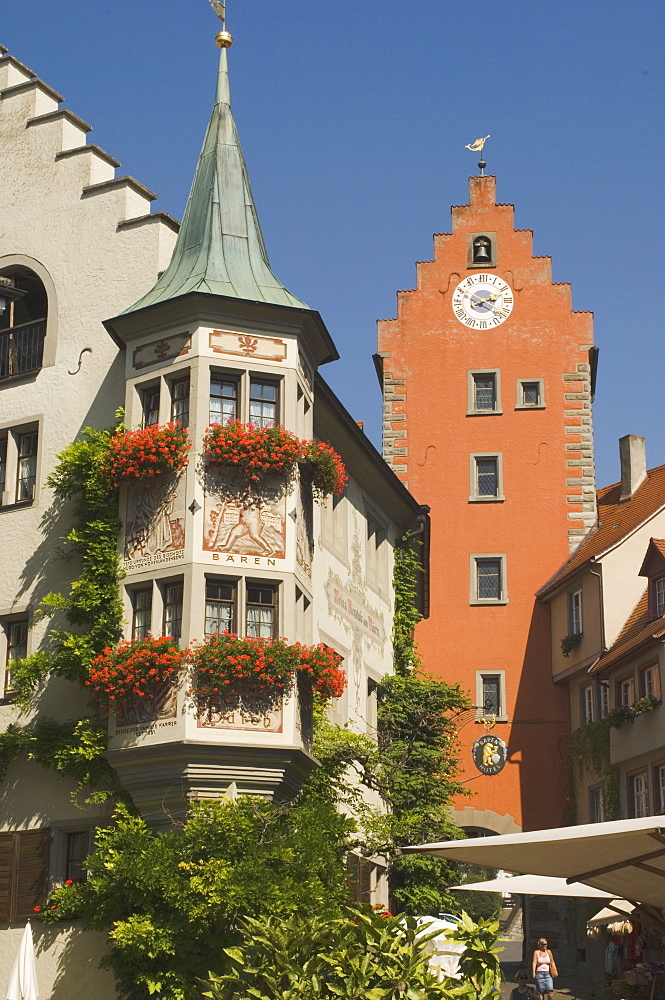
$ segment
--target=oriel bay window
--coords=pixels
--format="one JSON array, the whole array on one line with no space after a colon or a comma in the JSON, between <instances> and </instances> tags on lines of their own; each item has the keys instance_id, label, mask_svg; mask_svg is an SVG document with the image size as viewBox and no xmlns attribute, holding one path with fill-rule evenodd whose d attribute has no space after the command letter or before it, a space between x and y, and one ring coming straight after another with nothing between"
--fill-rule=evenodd
<instances>
[{"instance_id":1,"label":"oriel bay window","mask_svg":"<svg viewBox=\"0 0 665 1000\"><path fill-rule=\"evenodd\" d=\"M278 634L278 584L272 582L250 581L208 576L206 583L205 622L205 635L228 632L263 639L275 638Z\"/></svg>"}]
</instances>

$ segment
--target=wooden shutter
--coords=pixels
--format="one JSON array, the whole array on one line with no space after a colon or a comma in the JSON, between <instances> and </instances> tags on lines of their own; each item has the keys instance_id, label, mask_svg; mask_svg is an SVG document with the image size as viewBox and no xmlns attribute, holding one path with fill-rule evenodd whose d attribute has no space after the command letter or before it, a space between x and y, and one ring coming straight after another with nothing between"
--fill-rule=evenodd
<instances>
[{"instance_id":1,"label":"wooden shutter","mask_svg":"<svg viewBox=\"0 0 665 1000\"><path fill-rule=\"evenodd\" d=\"M20 833L16 835L19 839L19 848L18 869L16 883L16 913L14 919L23 919L32 916L35 905L41 905L45 902L48 892L49 860L51 836L50 830L39 830Z\"/></svg>"},{"instance_id":2,"label":"wooden shutter","mask_svg":"<svg viewBox=\"0 0 665 1000\"><path fill-rule=\"evenodd\" d=\"M2 833L0 836L0 923L6 923L10 921L11 886L12 860L12 852L14 840L14 834L10 833Z\"/></svg>"},{"instance_id":3,"label":"wooden shutter","mask_svg":"<svg viewBox=\"0 0 665 1000\"><path fill-rule=\"evenodd\" d=\"M44 903L48 892L49 858L51 837L50 830L35 830L0 834L0 922L4 923L26 919L34 914L34 907Z\"/></svg>"}]
</instances>

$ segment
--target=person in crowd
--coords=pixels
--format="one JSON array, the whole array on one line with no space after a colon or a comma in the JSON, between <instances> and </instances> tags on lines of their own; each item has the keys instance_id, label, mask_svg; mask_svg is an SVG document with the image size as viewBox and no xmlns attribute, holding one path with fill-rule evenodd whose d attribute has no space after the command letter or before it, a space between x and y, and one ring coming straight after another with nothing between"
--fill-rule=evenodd
<instances>
[{"instance_id":1,"label":"person in crowd","mask_svg":"<svg viewBox=\"0 0 665 1000\"><path fill-rule=\"evenodd\" d=\"M512 990L511 995L511 1000L536 1000L536 992L533 986L528 985L529 974L527 970L523 968L518 970L516 977L517 987Z\"/></svg>"}]
</instances>

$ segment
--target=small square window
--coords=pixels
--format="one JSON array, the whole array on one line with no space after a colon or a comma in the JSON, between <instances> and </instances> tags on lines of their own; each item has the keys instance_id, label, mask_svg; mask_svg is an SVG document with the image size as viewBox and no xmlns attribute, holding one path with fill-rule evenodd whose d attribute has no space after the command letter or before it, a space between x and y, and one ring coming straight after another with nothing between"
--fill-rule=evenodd
<instances>
[{"instance_id":1,"label":"small square window","mask_svg":"<svg viewBox=\"0 0 665 1000\"><path fill-rule=\"evenodd\" d=\"M531 379L517 379L517 395L516 408L521 409L544 408L544 381L541 377Z\"/></svg>"},{"instance_id":2,"label":"small square window","mask_svg":"<svg viewBox=\"0 0 665 1000\"><path fill-rule=\"evenodd\" d=\"M236 608L236 585L234 581L210 580L206 581L205 630L206 635L229 633L235 632Z\"/></svg>"},{"instance_id":3,"label":"small square window","mask_svg":"<svg viewBox=\"0 0 665 1000\"><path fill-rule=\"evenodd\" d=\"M490 719L503 721L507 720L505 693L505 671L477 671L476 676L476 720Z\"/></svg>"},{"instance_id":4,"label":"small square window","mask_svg":"<svg viewBox=\"0 0 665 1000\"><path fill-rule=\"evenodd\" d=\"M211 377L209 407L209 423L223 425L238 420L239 416L238 408L239 388L237 380L227 377L215 375Z\"/></svg>"},{"instance_id":5,"label":"small square window","mask_svg":"<svg viewBox=\"0 0 665 1000\"><path fill-rule=\"evenodd\" d=\"M487 371L472 371L468 373L468 415L479 415L500 413L500 382L498 369Z\"/></svg>"},{"instance_id":6,"label":"small square window","mask_svg":"<svg viewBox=\"0 0 665 1000\"><path fill-rule=\"evenodd\" d=\"M182 378L171 382L171 406L170 421L186 429L189 425L189 418L190 380L188 376L186 378Z\"/></svg>"},{"instance_id":7,"label":"small square window","mask_svg":"<svg viewBox=\"0 0 665 1000\"><path fill-rule=\"evenodd\" d=\"M471 589L471 604L507 604L507 591L505 577L505 555L473 555L471 559L471 570L472 574Z\"/></svg>"},{"instance_id":8,"label":"small square window","mask_svg":"<svg viewBox=\"0 0 665 1000\"><path fill-rule=\"evenodd\" d=\"M255 584L247 583L246 632L247 636L264 639L274 638L276 634L277 618L277 586L272 584Z\"/></svg>"}]
</instances>

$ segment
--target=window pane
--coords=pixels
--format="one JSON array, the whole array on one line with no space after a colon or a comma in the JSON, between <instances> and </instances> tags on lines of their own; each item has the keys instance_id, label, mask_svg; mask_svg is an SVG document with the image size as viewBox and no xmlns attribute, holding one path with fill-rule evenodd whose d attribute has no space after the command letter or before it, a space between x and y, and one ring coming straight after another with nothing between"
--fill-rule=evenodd
<instances>
[{"instance_id":1,"label":"window pane","mask_svg":"<svg viewBox=\"0 0 665 1000\"><path fill-rule=\"evenodd\" d=\"M258 427L268 427L275 426L278 422L278 391L276 383L250 380L250 388L249 415L251 424Z\"/></svg>"},{"instance_id":2,"label":"window pane","mask_svg":"<svg viewBox=\"0 0 665 1000\"><path fill-rule=\"evenodd\" d=\"M18 435L18 460L17 501L30 500L34 498L36 478L37 443L38 437L37 432Z\"/></svg>"},{"instance_id":3,"label":"window pane","mask_svg":"<svg viewBox=\"0 0 665 1000\"><path fill-rule=\"evenodd\" d=\"M501 600L501 566L499 560L478 560L476 564L477 576L477 598L481 600Z\"/></svg>"},{"instance_id":4,"label":"window pane","mask_svg":"<svg viewBox=\"0 0 665 1000\"><path fill-rule=\"evenodd\" d=\"M11 622L6 626L6 637L7 649L4 684L5 692L13 690L11 671L11 663L27 656L28 619L24 619Z\"/></svg>"},{"instance_id":5,"label":"window pane","mask_svg":"<svg viewBox=\"0 0 665 1000\"><path fill-rule=\"evenodd\" d=\"M267 587L247 586L247 610L246 635L265 639L274 637L276 620L276 587Z\"/></svg>"},{"instance_id":6,"label":"window pane","mask_svg":"<svg viewBox=\"0 0 665 1000\"><path fill-rule=\"evenodd\" d=\"M205 631L206 635L228 632L234 632L235 587L233 583L220 583L209 581L206 586Z\"/></svg>"},{"instance_id":7,"label":"window pane","mask_svg":"<svg viewBox=\"0 0 665 1000\"><path fill-rule=\"evenodd\" d=\"M85 881L87 874L83 863L85 859L90 852L90 832L86 831L67 833L65 879L72 879L76 881Z\"/></svg>"},{"instance_id":8,"label":"window pane","mask_svg":"<svg viewBox=\"0 0 665 1000\"><path fill-rule=\"evenodd\" d=\"M522 402L524 406L533 405L539 405L540 401L540 382L522 382Z\"/></svg>"},{"instance_id":9,"label":"window pane","mask_svg":"<svg viewBox=\"0 0 665 1000\"><path fill-rule=\"evenodd\" d=\"M568 621L569 634L576 635L582 634L582 593L579 591L568 595L568 600L569 622Z\"/></svg>"},{"instance_id":10,"label":"window pane","mask_svg":"<svg viewBox=\"0 0 665 1000\"><path fill-rule=\"evenodd\" d=\"M209 423L224 425L238 419L238 385L236 381L217 378L212 378L210 388L209 417Z\"/></svg>"},{"instance_id":11,"label":"window pane","mask_svg":"<svg viewBox=\"0 0 665 1000\"><path fill-rule=\"evenodd\" d=\"M150 632L151 624L152 600L152 588L134 592L133 597L133 612L132 635L133 639L140 638L146 638Z\"/></svg>"},{"instance_id":12,"label":"window pane","mask_svg":"<svg viewBox=\"0 0 665 1000\"><path fill-rule=\"evenodd\" d=\"M649 812L647 780L646 774L643 773L632 777L633 790L633 798L634 814L635 818L643 817L647 816Z\"/></svg>"},{"instance_id":13,"label":"window pane","mask_svg":"<svg viewBox=\"0 0 665 1000\"><path fill-rule=\"evenodd\" d=\"M159 386L144 390L143 395L143 426L149 426L156 425L159 420L159 414L160 392Z\"/></svg>"},{"instance_id":14,"label":"window pane","mask_svg":"<svg viewBox=\"0 0 665 1000\"><path fill-rule=\"evenodd\" d=\"M164 635L172 637L176 639L180 638L182 629L183 593L183 583L166 585L164 596Z\"/></svg>"},{"instance_id":15,"label":"window pane","mask_svg":"<svg viewBox=\"0 0 665 1000\"><path fill-rule=\"evenodd\" d=\"M484 458L482 459L476 459L476 491L478 496L498 496L497 458Z\"/></svg>"},{"instance_id":16,"label":"window pane","mask_svg":"<svg viewBox=\"0 0 665 1000\"><path fill-rule=\"evenodd\" d=\"M186 429L189 424L189 410L190 380L187 378L173 382L171 386L172 401L171 404L171 421Z\"/></svg>"},{"instance_id":17,"label":"window pane","mask_svg":"<svg viewBox=\"0 0 665 1000\"><path fill-rule=\"evenodd\" d=\"M482 680L483 690L483 694L482 711L485 716L498 716L501 714L500 695L500 678L497 676L483 676Z\"/></svg>"},{"instance_id":18,"label":"window pane","mask_svg":"<svg viewBox=\"0 0 665 1000\"><path fill-rule=\"evenodd\" d=\"M479 374L473 376L474 386L474 408L477 410L494 410L496 406L495 378L494 374L483 375Z\"/></svg>"},{"instance_id":19,"label":"window pane","mask_svg":"<svg viewBox=\"0 0 665 1000\"><path fill-rule=\"evenodd\" d=\"M656 613L659 617L665 614L665 577L657 579L655 583L656 607Z\"/></svg>"}]
</instances>

